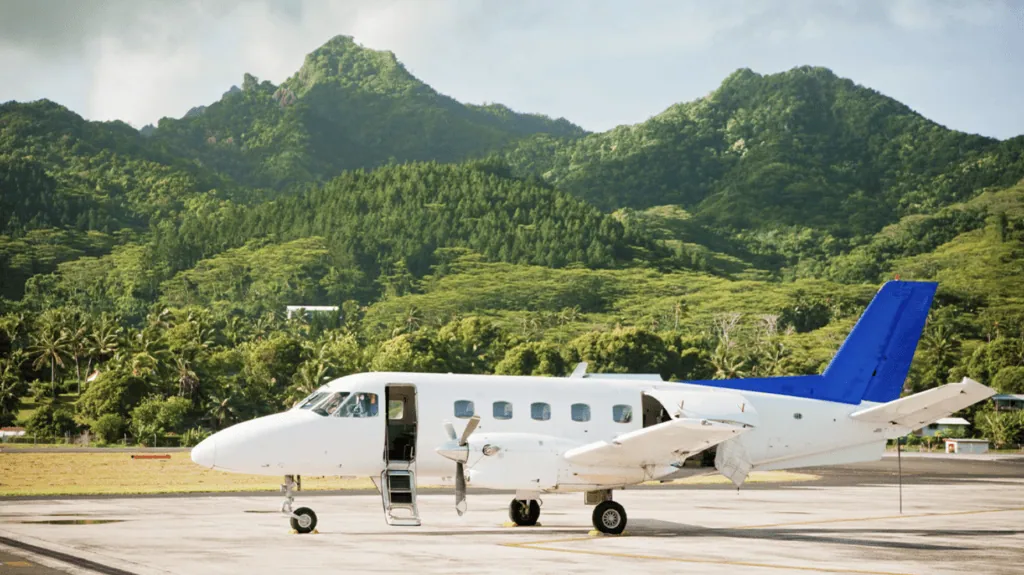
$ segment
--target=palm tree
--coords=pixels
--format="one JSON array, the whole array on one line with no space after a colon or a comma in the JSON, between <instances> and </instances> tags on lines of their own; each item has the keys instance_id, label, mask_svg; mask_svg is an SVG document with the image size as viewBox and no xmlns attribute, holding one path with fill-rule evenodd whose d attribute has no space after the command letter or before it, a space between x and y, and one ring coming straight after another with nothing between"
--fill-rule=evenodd
<instances>
[{"instance_id":1,"label":"palm tree","mask_svg":"<svg viewBox=\"0 0 1024 575\"><path fill-rule=\"evenodd\" d=\"M80 366L80 358L87 353L87 337L89 330L83 315L79 312L70 314L62 333L67 343L68 351L75 364L76 376L78 391L78 395L81 396L81 388L82 378Z\"/></svg>"},{"instance_id":2,"label":"palm tree","mask_svg":"<svg viewBox=\"0 0 1024 575\"><path fill-rule=\"evenodd\" d=\"M88 335L86 347L87 363L86 373L91 374L91 367L93 362L99 363L113 356L119 349L119 337L122 331L116 320L104 313L94 325L92 332Z\"/></svg>"},{"instance_id":3,"label":"palm tree","mask_svg":"<svg viewBox=\"0 0 1024 575\"><path fill-rule=\"evenodd\" d=\"M45 329L41 334L32 336L33 342L29 349L30 354L34 357L33 369L40 369L49 362L51 372L51 384L54 398L56 394L56 366L64 367L64 360L69 354L69 345L63 334L51 329Z\"/></svg>"},{"instance_id":4,"label":"palm tree","mask_svg":"<svg viewBox=\"0 0 1024 575\"><path fill-rule=\"evenodd\" d=\"M198 389L200 384L200 380L196 373L192 368L191 363L186 359L178 357L175 361L179 386L179 395L183 397L187 397L191 398Z\"/></svg>"},{"instance_id":5,"label":"palm tree","mask_svg":"<svg viewBox=\"0 0 1024 575\"><path fill-rule=\"evenodd\" d=\"M722 340L715 349L709 361L716 370L714 379L731 379L744 376L746 372L742 370L747 361L741 358L735 350L735 341L730 341Z\"/></svg>"},{"instance_id":6,"label":"palm tree","mask_svg":"<svg viewBox=\"0 0 1024 575\"><path fill-rule=\"evenodd\" d=\"M211 407L209 411L209 416L216 425L217 429L223 428L224 424L231 421L236 417L237 412L233 396L227 394L223 399L217 398L211 398Z\"/></svg>"}]
</instances>

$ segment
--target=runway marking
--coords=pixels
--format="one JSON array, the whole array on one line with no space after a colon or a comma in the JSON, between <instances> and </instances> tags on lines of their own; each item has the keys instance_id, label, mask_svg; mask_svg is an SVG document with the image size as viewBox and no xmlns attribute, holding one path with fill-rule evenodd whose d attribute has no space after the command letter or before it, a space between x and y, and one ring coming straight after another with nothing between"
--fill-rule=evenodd
<instances>
[{"instance_id":1,"label":"runway marking","mask_svg":"<svg viewBox=\"0 0 1024 575\"><path fill-rule=\"evenodd\" d=\"M878 571L763 563L719 559L663 556L609 551L555 547L553 545L595 540L603 536L589 536L583 537L564 538L517 543L501 543L502 546L517 548L589 555L698 564L708 564L793 570L826 573L850 573L860 575L911 575L901 572ZM721 530L741 530L791 526L896 519L901 519L1024 511L1024 507L933 513L912 514L806 521L734 527L711 527L706 529L710 531Z\"/></svg>"}]
</instances>

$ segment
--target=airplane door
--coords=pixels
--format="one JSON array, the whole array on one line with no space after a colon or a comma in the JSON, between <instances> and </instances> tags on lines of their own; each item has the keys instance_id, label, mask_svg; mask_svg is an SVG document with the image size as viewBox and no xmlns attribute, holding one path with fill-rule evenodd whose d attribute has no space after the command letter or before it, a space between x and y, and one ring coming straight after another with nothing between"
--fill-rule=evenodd
<instances>
[{"instance_id":1,"label":"airplane door","mask_svg":"<svg viewBox=\"0 0 1024 575\"><path fill-rule=\"evenodd\" d=\"M410 463L415 462L418 425L417 399L415 386L408 384L387 384L385 393L386 404L386 434L384 439L385 449L385 458L388 463L395 462L406 462Z\"/></svg>"}]
</instances>

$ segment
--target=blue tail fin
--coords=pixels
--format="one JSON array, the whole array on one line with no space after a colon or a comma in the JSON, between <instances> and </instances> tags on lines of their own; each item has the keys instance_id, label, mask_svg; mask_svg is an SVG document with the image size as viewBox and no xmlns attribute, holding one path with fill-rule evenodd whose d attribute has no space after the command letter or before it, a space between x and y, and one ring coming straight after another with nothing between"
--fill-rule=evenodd
<instances>
[{"instance_id":1,"label":"blue tail fin","mask_svg":"<svg viewBox=\"0 0 1024 575\"><path fill-rule=\"evenodd\" d=\"M867 308L823 374L831 384L845 389L844 398L875 402L889 402L899 397L925 324L930 306L937 287L937 283L923 282L889 281L881 288Z\"/></svg>"},{"instance_id":2,"label":"blue tail fin","mask_svg":"<svg viewBox=\"0 0 1024 575\"><path fill-rule=\"evenodd\" d=\"M924 326L938 284L929 282L890 281L883 285L869 305L822 375L699 381L689 383L733 389L777 394L854 404L864 401L887 402L899 397Z\"/></svg>"}]
</instances>

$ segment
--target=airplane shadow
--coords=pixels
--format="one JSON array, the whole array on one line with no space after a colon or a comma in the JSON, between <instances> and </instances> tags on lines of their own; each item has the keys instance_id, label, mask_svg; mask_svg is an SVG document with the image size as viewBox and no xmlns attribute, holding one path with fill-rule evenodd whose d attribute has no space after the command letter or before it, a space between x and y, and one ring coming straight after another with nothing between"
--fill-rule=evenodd
<instances>
[{"instance_id":1,"label":"airplane shadow","mask_svg":"<svg viewBox=\"0 0 1024 575\"><path fill-rule=\"evenodd\" d=\"M784 527L749 529L711 528L660 520L640 520L632 521L629 530L633 536L662 537L724 538L804 542L908 550L954 551L976 549L969 546L947 545L910 541L857 537L857 535L900 536L915 537L982 538L996 536L1010 536L1024 534L1024 530L893 529L881 529L863 528L843 529L823 527Z\"/></svg>"}]
</instances>

